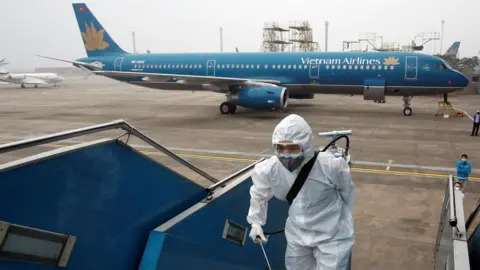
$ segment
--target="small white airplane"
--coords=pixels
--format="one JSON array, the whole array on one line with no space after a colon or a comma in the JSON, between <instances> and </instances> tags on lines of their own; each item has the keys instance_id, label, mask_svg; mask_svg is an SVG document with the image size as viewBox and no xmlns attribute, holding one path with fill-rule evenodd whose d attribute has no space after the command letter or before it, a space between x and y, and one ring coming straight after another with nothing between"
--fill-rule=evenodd
<instances>
[{"instance_id":1,"label":"small white airplane","mask_svg":"<svg viewBox=\"0 0 480 270\"><path fill-rule=\"evenodd\" d=\"M35 89L40 85L53 84L54 88L60 82L64 80L64 78L60 76L55 73L18 73L16 74L8 72L9 71L0 70L0 81L17 84L21 84L21 88L25 88L25 85L34 85ZM4 62L5 58L0 61L0 67L9 64Z\"/></svg>"}]
</instances>

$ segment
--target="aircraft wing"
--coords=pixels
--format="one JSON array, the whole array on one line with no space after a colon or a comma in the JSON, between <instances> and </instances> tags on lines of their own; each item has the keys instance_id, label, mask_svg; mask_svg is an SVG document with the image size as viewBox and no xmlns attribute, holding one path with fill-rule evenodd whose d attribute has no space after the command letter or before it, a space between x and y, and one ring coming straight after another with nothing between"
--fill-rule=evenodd
<instances>
[{"instance_id":1,"label":"aircraft wing","mask_svg":"<svg viewBox=\"0 0 480 270\"><path fill-rule=\"evenodd\" d=\"M238 83L245 83L249 82L254 84L257 83L278 84L282 83L278 80L258 79L239 78L227 77L204 76L190 75L172 74L156 73L134 72L106 71L93 71L94 74L105 76L113 79L126 78L143 77L141 80L151 82L165 82L173 80L182 80L187 83L196 84L203 84L226 85Z\"/></svg>"},{"instance_id":2,"label":"aircraft wing","mask_svg":"<svg viewBox=\"0 0 480 270\"><path fill-rule=\"evenodd\" d=\"M99 67L98 65L87 63L76 61L65 60L56 58L39 55L36 55L43 58L45 58L60 61L70 63L74 65L75 66L82 67L82 66L90 70L99 70L103 67Z\"/></svg>"}]
</instances>

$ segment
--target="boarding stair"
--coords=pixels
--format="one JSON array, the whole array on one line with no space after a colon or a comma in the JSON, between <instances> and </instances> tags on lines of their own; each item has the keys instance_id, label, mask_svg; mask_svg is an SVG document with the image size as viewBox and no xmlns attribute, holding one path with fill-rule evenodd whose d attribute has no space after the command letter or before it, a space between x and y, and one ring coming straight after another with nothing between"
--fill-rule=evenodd
<instances>
[{"instance_id":1,"label":"boarding stair","mask_svg":"<svg viewBox=\"0 0 480 270\"><path fill-rule=\"evenodd\" d=\"M110 269L121 270L200 269L259 270L268 269L261 247L248 239L248 226L246 219L250 202L251 170L261 159L220 180L212 176L166 148L123 120L56 133L0 145L0 155L11 152L25 150L82 136L98 134L105 131L122 131L119 136L100 138L72 145L67 145L22 158L0 165L0 269L17 270L70 269L77 270ZM444 199L434 256L435 262L434 269L446 269L465 270L470 269L467 253L478 254L480 233L478 226L470 237L467 247L466 229L475 222L464 222L461 192L453 187L453 177L450 176ZM130 137L136 137L180 166L210 182L207 186L199 184L162 160L157 160L143 153L131 144ZM286 243L284 232L269 237L265 250L272 270L285 269L284 262ZM286 221L289 205L273 198L268 207L268 220L264 227L264 231L277 231ZM355 269L354 253L351 269Z\"/></svg>"}]
</instances>

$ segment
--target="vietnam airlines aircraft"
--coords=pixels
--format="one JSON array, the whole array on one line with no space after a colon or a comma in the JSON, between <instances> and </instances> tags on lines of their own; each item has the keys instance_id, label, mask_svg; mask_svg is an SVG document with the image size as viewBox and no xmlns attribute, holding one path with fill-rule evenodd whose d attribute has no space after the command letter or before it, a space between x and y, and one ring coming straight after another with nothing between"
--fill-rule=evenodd
<instances>
[{"instance_id":1,"label":"vietnam airlines aircraft","mask_svg":"<svg viewBox=\"0 0 480 270\"><path fill-rule=\"evenodd\" d=\"M462 74L454 70L442 59L424 54L401 52L266 52L251 53L243 52L221 53L139 54L130 54L121 49L99 22L84 3L74 3L73 8L77 19L87 56L73 61L47 57L48 58L71 63L76 66L86 68L99 75L141 86L169 90L197 90L212 91L226 94L226 101L220 105L220 113L225 114L234 114L238 106L254 109L282 109L287 107L289 98L313 98L313 94L336 94L363 95L365 100L384 101L387 95L404 97L404 115L411 115L410 99L414 96L447 94L465 88L468 84L468 79Z\"/></svg>"},{"instance_id":2,"label":"vietnam airlines aircraft","mask_svg":"<svg viewBox=\"0 0 480 270\"><path fill-rule=\"evenodd\" d=\"M7 71L1 70L0 73L0 81L5 82L16 84L20 84L21 88L25 88L25 85L33 85L36 89L40 85L44 85L53 84L54 86L58 83L64 80L64 78L54 73L11 73ZM0 67L9 64L5 62L5 58L0 61Z\"/></svg>"}]
</instances>

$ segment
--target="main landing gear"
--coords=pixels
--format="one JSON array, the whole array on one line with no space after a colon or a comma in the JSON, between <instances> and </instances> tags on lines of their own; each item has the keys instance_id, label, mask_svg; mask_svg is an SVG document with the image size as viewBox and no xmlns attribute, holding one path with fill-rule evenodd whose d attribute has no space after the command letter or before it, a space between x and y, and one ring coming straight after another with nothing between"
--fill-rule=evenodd
<instances>
[{"instance_id":1,"label":"main landing gear","mask_svg":"<svg viewBox=\"0 0 480 270\"><path fill-rule=\"evenodd\" d=\"M404 107L403 112L404 116L411 116L412 114L412 109L410 107L412 97L408 96L404 96L403 99L404 103Z\"/></svg>"},{"instance_id":2,"label":"main landing gear","mask_svg":"<svg viewBox=\"0 0 480 270\"><path fill-rule=\"evenodd\" d=\"M236 112L237 106L235 104L228 102L223 102L220 106L220 112L223 114L234 114Z\"/></svg>"}]
</instances>

